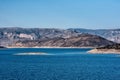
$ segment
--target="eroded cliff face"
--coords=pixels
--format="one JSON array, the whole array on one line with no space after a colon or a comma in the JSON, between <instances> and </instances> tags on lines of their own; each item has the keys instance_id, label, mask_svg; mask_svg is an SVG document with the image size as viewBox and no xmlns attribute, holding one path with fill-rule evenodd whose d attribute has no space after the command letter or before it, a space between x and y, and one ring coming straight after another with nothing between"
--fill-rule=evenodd
<instances>
[{"instance_id":1,"label":"eroded cliff face","mask_svg":"<svg viewBox=\"0 0 120 80\"><path fill-rule=\"evenodd\" d=\"M18 41L14 44L10 46L13 47L11 46L16 47L96 47L110 45L114 44L114 43L103 38L95 35L85 34L80 34L80 35L67 38L63 38L59 37L50 39L36 40L30 40L22 41Z\"/></svg>"}]
</instances>

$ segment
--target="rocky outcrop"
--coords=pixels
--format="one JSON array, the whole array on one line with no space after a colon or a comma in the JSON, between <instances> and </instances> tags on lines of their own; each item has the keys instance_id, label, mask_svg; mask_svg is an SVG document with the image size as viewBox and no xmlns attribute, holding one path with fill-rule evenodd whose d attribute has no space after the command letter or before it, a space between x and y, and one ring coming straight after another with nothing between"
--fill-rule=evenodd
<instances>
[{"instance_id":1,"label":"rocky outcrop","mask_svg":"<svg viewBox=\"0 0 120 80\"><path fill-rule=\"evenodd\" d=\"M0 48L6 48L4 46L0 46Z\"/></svg>"}]
</instances>

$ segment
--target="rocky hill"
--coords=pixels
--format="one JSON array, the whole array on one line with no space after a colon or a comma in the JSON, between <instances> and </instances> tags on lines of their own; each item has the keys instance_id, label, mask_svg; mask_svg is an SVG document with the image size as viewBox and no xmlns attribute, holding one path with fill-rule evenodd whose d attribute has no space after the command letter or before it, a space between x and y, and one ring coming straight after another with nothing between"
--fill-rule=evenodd
<instances>
[{"instance_id":1,"label":"rocky hill","mask_svg":"<svg viewBox=\"0 0 120 80\"><path fill-rule=\"evenodd\" d=\"M17 41L21 40L22 41L31 40L50 39L58 37L64 38L68 38L72 36L77 36L77 34L76 33L69 30L58 29L50 28L51 29L45 28L19 28L13 27L15 28L0 28L0 45L7 45L5 46L10 45L16 42Z\"/></svg>"},{"instance_id":2,"label":"rocky hill","mask_svg":"<svg viewBox=\"0 0 120 80\"><path fill-rule=\"evenodd\" d=\"M2 46L6 46L11 45L15 43L20 41L23 42L30 41L28 42L41 41L43 42L45 39L46 43L48 41L55 41L53 40L62 41L66 43L65 47L66 46L68 46L67 44L69 43L65 42L66 40L77 37L81 34L86 34L86 33L88 34L97 35L107 39L108 40L116 42L118 42L119 44L120 40L120 29L105 29L99 30L98 28L98 30L82 29L63 29L47 28L20 28L15 27L11 28L0 28L0 45ZM45 42L44 44L42 43L40 44L45 45ZM58 43L54 44L57 45L57 44ZM72 47L72 44L71 45Z\"/></svg>"},{"instance_id":3,"label":"rocky hill","mask_svg":"<svg viewBox=\"0 0 120 80\"><path fill-rule=\"evenodd\" d=\"M59 37L50 39L36 40L29 40L21 41L21 40L16 42L16 43L10 46L11 47L97 47L109 45L115 44L114 43L103 38L95 35L85 34L80 34L80 35L72 37L66 38Z\"/></svg>"},{"instance_id":4,"label":"rocky hill","mask_svg":"<svg viewBox=\"0 0 120 80\"><path fill-rule=\"evenodd\" d=\"M86 33L100 36L114 42L120 43L120 29L98 29L94 30L90 29L84 29L76 28L78 29L72 28L70 29L68 30L70 30L77 33Z\"/></svg>"}]
</instances>

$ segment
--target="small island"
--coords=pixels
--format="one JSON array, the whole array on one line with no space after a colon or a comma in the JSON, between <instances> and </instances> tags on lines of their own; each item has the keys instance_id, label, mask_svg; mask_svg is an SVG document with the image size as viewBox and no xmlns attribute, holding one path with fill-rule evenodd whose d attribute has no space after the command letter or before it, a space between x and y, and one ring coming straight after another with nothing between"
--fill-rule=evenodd
<instances>
[{"instance_id":1,"label":"small island","mask_svg":"<svg viewBox=\"0 0 120 80\"><path fill-rule=\"evenodd\" d=\"M120 44L114 44L112 45L108 45L104 47L101 47L93 49L89 51L88 52L88 53L101 54L120 54Z\"/></svg>"}]
</instances>

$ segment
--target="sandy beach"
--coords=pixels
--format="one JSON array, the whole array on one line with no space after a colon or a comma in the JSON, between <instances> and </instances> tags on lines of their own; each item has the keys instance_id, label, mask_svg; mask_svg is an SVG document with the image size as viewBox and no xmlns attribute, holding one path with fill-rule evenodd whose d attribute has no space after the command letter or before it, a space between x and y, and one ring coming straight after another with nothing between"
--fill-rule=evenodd
<instances>
[{"instance_id":1,"label":"sandy beach","mask_svg":"<svg viewBox=\"0 0 120 80\"><path fill-rule=\"evenodd\" d=\"M17 53L13 55L47 55L47 53L39 52L27 52L25 53Z\"/></svg>"}]
</instances>

